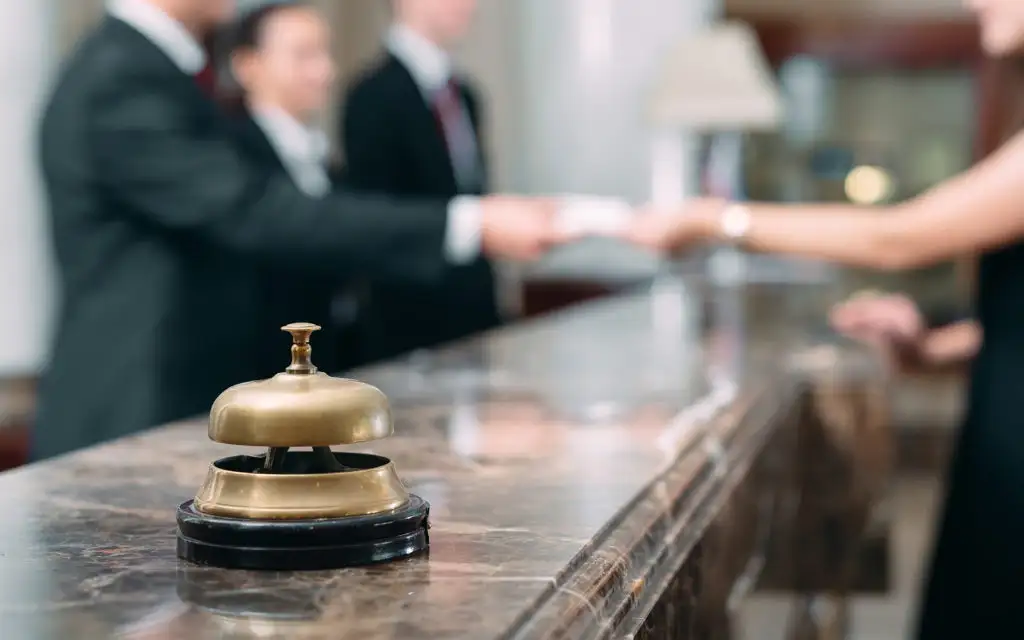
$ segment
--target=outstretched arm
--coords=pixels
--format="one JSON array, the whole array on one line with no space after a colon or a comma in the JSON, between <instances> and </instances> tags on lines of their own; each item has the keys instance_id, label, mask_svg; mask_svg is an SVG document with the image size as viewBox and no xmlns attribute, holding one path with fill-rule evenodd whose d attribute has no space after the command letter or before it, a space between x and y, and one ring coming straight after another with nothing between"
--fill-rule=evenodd
<instances>
[{"instance_id":1,"label":"outstretched arm","mask_svg":"<svg viewBox=\"0 0 1024 640\"><path fill-rule=\"evenodd\" d=\"M391 198L349 195L336 191L321 199L307 197L285 176L268 175L249 164L227 135L198 135L190 115L158 79L133 79L138 84L129 90L111 81L110 91L98 96L92 116L90 142L94 156L94 176L115 205L138 222L174 235L193 237L234 252L277 263L333 275L356 271L387 279L433 281L446 269L445 244L449 203L444 200L400 201Z\"/></svg>"},{"instance_id":2,"label":"outstretched arm","mask_svg":"<svg viewBox=\"0 0 1024 640\"><path fill-rule=\"evenodd\" d=\"M997 152L968 171L903 204L881 208L820 204L792 205L745 204L733 209L747 216L740 241L751 250L792 255L884 270L901 270L929 265L962 255L989 250L1024 238L1024 134L1019 134ZM632 230L635 241L665 249L680 249L698 241L734 240L723 222L728 203L698 199L665 216L647 216Z\"/></svg>"}]
</instances>

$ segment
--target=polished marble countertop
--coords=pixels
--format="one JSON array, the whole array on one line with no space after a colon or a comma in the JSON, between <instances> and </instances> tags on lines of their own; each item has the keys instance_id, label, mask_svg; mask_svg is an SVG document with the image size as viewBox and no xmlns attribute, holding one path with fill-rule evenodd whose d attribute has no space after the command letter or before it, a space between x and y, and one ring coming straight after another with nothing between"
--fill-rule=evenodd
<instances>
[{"instance_id":1,"label":"polished marble countertop","mask_svg":"<svg viewBox=\"0 0 1024 640\"><path fill-rule=\"evenodd\" d=\"M430 555L375 567L293 574L235 572L183 565L176 559L174 508L195 493L210 461L234 449L208 442L203 419L182 423L0 475L0 637L27 640L55 638L320 638L469 639L547 637L570 620L590 616L592 625L605 624L603 598L634 596L672 562L662 554L670 538L689 525L683 517L665 519L666 512L699 483L713 483L708 452L698 444L708 422L737 420L760 404L783 405L793 389L784 362L799 346L814 298L803 287L774 290L742 331L707 334L663 291L614 298L507 328L442 349L360 371L354 376L380 386L393 400L396 436L364 448L391 457L410 489L432 503ZM729 352L742 358L732 396L708 383L708 363Z\"/></svg>"},{"instance_id":2,"label":"polished marble countertop","mask_svg":"<svg viewBox=\"0 0 1024 640\"><path fill-rule=\"evenodd\" d=\"M675 268L671 261L621 240L597 237L585 239L556 248L533 265L517 269L524 281L595 282L613 285L644 282ZM837 268L820 262L767 255L750 255L746 257L748 265L747 276L750 281L768 283L819 283L836 279Z\"/></svg>"}]
</instances>

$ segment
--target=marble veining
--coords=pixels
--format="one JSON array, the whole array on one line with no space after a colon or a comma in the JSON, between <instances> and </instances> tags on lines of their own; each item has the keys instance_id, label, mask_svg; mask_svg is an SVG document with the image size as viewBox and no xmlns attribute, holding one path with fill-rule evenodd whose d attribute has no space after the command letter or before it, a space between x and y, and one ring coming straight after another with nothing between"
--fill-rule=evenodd
<instances>
[{"instance_id":1,"label":"marble veining","mask_svg":"<svg viewBox=\"0 0 1024 640\"><path fill-rule=\"evenodd\" d=\"M356 377L379 386L393 399L397 435L364 448L392 458L409 487L433 505L430 555L373 567L308 573L235 572L185 565L174 557L174 506L195 494L211 459L238 450L207 441L204 420L185 422L0 475L0 637L30 640L53 638L326 638L463 639L559 637L594 637L638 615L637 608L666 587L713 512L708 510L734 470L749 462L777 414L792 403L795 375L788 374L784 360L797 346L792 318L792 306L772 304L786 287L762 296L768 303L746 323L740 389L731 403L687 428L673 420L707 395L708 334L658 320L646 293L622 297L502 330L444 349L357 372ZM666 447L664 435L671 428L677 434Z\"/></svg>"}]
</instances>

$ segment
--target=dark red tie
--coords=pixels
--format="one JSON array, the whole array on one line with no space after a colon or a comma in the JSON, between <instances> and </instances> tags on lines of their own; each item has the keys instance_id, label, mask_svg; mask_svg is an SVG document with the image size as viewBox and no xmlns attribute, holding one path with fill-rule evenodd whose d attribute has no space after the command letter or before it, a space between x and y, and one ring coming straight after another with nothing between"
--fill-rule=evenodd
<instances>
[{"instance_id":1,"label":"dark red tie","mask_svg":"<svg viewBox=\"0 0 1024 640\"><path fill-rule=\"evenodd\" d=\"M456 179L464 187L475 184L479 179L477 165L479 161L474 132L464 105L460 88L454 80L450 80L433 98L432 110L448 151Z\"/></svg>"},{"instance_id":2,"label":"dark red tie","mask_svg":"<svg viewBox=\"0 0 1024 640\"><path fill-rule=\"evenodd\" d=\"M450 147L450 135L456 119L462 117L462 108L458 86L454 80L449 80L444 87L435 94L431 107L435 120L449 153L453 151Z\"/></svg>"},{"instance_id":3,"label":"dark red tie","mask_svg":"<svg viewBox=\"0 0 1024 640\"><path fill-rule=\"evenodd\" d=\"M210 96L214 96L216 85L216 77L213 66L214 65L208 63L195 77L196 81L202 90Z\"/></svg>"}]
</instances>

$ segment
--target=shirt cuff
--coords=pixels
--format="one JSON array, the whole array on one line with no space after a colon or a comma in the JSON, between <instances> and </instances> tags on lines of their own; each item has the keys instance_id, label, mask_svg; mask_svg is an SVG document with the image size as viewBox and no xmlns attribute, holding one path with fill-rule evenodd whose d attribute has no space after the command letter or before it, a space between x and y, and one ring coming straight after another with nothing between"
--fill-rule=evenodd
<instances>
[{"instance_id":1,"label":"shirt cuff","mask_svg":"<svg viewBox=\"0 0 1024 640\"><path fill-rule=\"evenodd\" d=\"M463 265L474 261L481 254L482 230L482 207L480 199L476 197L462 196L453 199L449 204L447 226L445 240L445 254L448 261L456 265Z\"/></svg>"}]
</instances>

